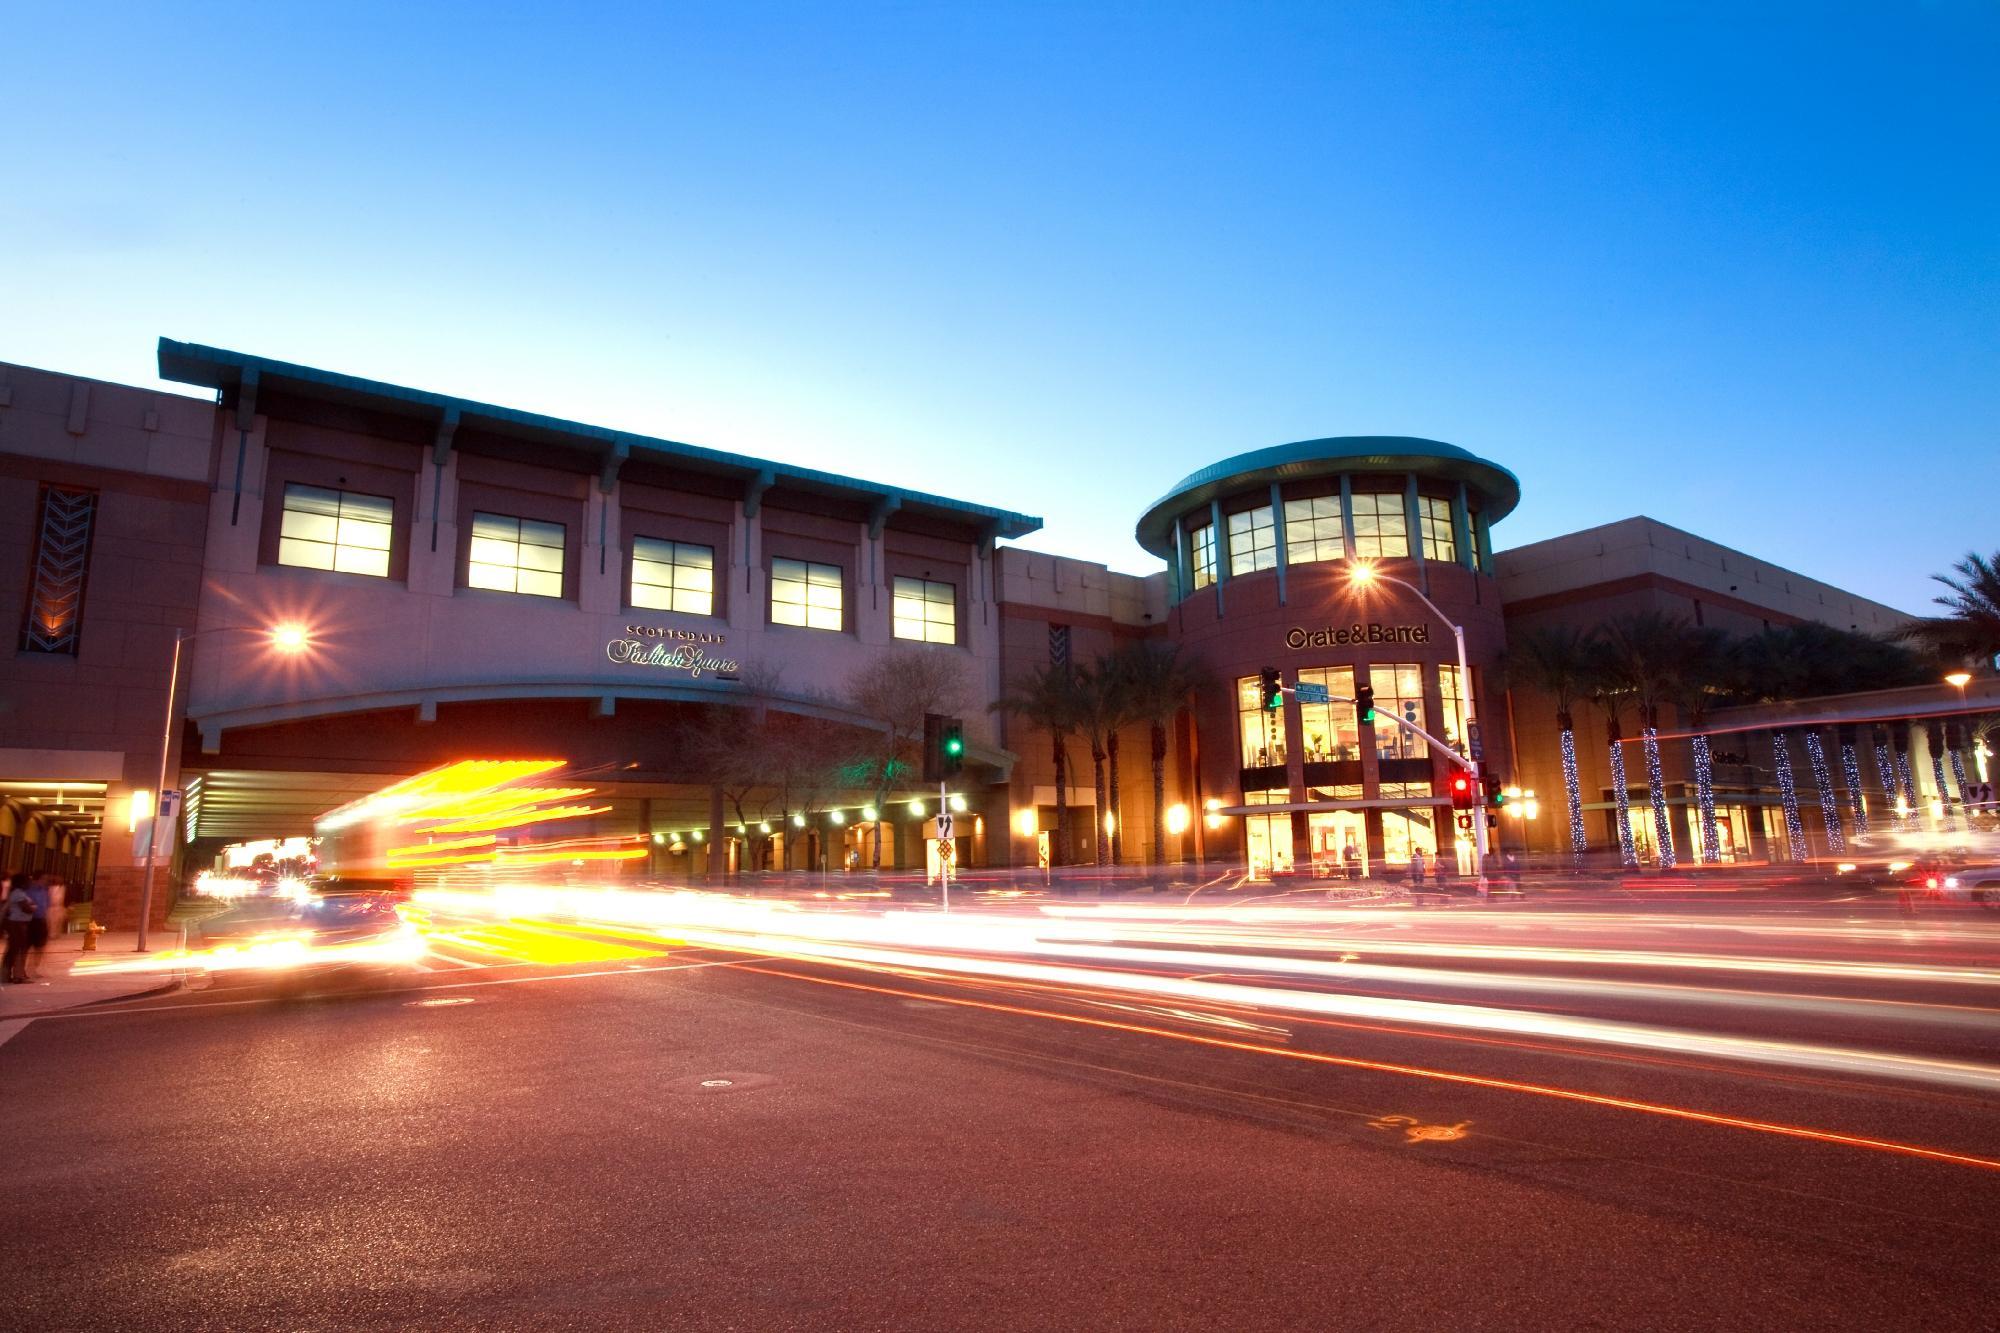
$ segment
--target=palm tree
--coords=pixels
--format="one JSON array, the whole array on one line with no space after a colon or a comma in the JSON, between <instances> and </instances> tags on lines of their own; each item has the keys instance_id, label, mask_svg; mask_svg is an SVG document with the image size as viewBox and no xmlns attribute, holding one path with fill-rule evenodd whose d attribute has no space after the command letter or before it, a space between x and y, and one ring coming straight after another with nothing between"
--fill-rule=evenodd
<instances>
[{"instance_id":1,"label":"palm tree","mask_svg":"<svg viewBox=\"0 0 2000 1333\"><path fill-rule=\"evenodd\" d=\"M1638 863L1629 820L1629 792L1623 752L1620 720L1625 697L1631 688L1600 641L1592 652L1588 668L1587 685L1590 699L1606 714L1608 754L1614 790L1617 830L1622 866L1635 869Z\"/></svg>"},{"instance_id":2,"label":"palm tree","mask_svg":"<svg viewBox=\"0 0 2000 1333\"><path fill-rule=\"evenodd\" d=\"M1688 732L1695 771L1700 833L1699 861L1712 864L1720 861L1721 855L1715 810L1712 751L1705 727L1709 714L1729 682L1730 670L1726 638L1719 630L1688 627L1684 630L1672 691L1673 701Z\"/></svg>"},{"instance_id":3,"label":"palm tree","mask_svg":"<svg viewBox=\"0 0 2000 1333\"><path fill-rule=\"evenodd\" d=\"M1933 579L1951 591L1932 600L1948 614L1916 621L1901 631L1899 637L1921 644L1943 658L1961 661L1991 662L2000 652L2000 551L1986 558L1973 551L1953 567L1954 575L1933 575Z\"/></svg>"},{"instance_id":4,"label":"palm tree","mask_svg":"<svg viewBox=\"0 0 2000 1333\"><path fill-rule=\"evenodd\" d=\"M1511 679L1546 696L1554 705L1556 719L1559 725L1563 773L1567 798L1573 863L1581 869L1587 847L1575 750L1574 713L1576 701L1590 692L1591 668L1599 649L1593 636L1570 627L1554 626L1532 630L1515 637L1507 659L1506 670Z\"/></svg>"},{"instance_id":5,"label":"palm tree","mask_svg":"<svg viewBox=\"0 0 2000 1333\"><path fill-rule=\"evenodd\" d=\"M1603 650L1615 676L1625 683L1637 707L1640 722L1659 867L1670 870L1675 864L1671 825L1667 812L1658 738L1659 707L1672 699L1678 687L1689 640L1687 621L1649 611L1612 618L1602 629Z\"/></svg>"},{"instance_id":6,"label":"palm tree","mask_svg":"<svg viewBox=\"0 0 2000 1333\"><path fill-rule=\"evenodd\" d=\"M1121 650L1114 661L1124 683L1124 696L1131 719L1148 725L1153 796L1152 815L1152 863L1166 861L1165 804L1168 728L1204 680L1198 668L1173 644L1160 641L1139 641Z\"/></svg>"},{"instance_id":7,"label":"palm tree","mask_svg":"<svg viewBox=\"0 0 2000 1333\"><path fill-rule=\"evenodd\" d=\"M1095 835L1096 865L1109 865L1112 853L1112 838L1102 827L1104 815L1110 812L1107 790L1107 762L1115 755L1117 731L1123 714L1122 686L1103 659L1075 670L1076 728L1088 745L1092 760L1095 798L1094 817L1100 826ZM1115 832L1117 825L1115 817L1110 828Z\"/></svg>"},{"instance_id":8,"label":"palm tree","mask_svg":"<svg viewBox=\"0 0 2000 1333\"><path fill-rule=\"evenodd\" d=\"M1076 732L1080 710L1079 690L1075 674L1067 664L1047 664L1030 669L1014 681L1009 691L990 706L996 711L1007 713L1046 734L1051 742L1054 770L1056 825L1051 842L1051 862L1055 865L1069 864L1069 826L1067 794L1070 786L1067 742Z\"/></svg>"}]
</instances>

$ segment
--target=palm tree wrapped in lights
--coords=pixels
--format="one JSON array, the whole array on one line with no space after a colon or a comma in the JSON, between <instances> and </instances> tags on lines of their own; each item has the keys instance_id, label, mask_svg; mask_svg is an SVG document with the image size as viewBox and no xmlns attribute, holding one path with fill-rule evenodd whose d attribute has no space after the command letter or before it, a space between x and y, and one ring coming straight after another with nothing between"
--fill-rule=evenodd
<instances>
[{"instance_id":1,"label":"palm tree wrapped in lights","mask_svg":"<svg viewBox=\"0 0 2000 1333\"><path fill-rule=\"evenodd\" d=\"M1898 774L1891 747L1889 733L1884 729L1876 727L1873 737L1873 747L1878 776L1883 794L1889 805L1889 816L1892 827L1901 825L1897 813L1902 804L1899 792Z\"/></svg>"},{"instance_id":2,"label":"palm tree wrapped in lights","mask_svg":"<svg viewBox=\"0 0 2000 1333\"><path fill-rule=\"evenodd\" d=\"M1857 754L1855 727L1851 724L1841 724L1837 730L1843 774L1849 796L1849 805L1856 837L1865 837L1868 833L1868 819L1863 798L1861 774Z\"/></svg>"},{"instance_id":3,"label":"palm tree wrapped in lights","mask_svg":"<svg viewBox=\"0 0 2000 1333\"><path fill-rule=\"evenodd\" d=\"M1814 727L1804 731L1804 741L1811 769L1818 791L1829 851L1837 854L1844 851L1846 845L1835 792L1819 732Z\"/></svg>"},{"instance_id":4,"label":"palm tree wrapped in lights","mask_svg":"<svg viewBox=\"0 0 2000 1333\"><path fill-rule=\"evenodd\" d=\"M1631 831L1628 784L1622 747L1621 714L1627 686L1612 667L1605 653L1599 651L1593 655L1588 686L1591 700L1605 713L1609 764L1612 778L1621 863L1627 869L1637 868L1638 861Z\"/></svg>"},{"instance_id":5,"label":"palm tree wrapped in lights","mask_svg":"<svg viewBox=\"0 0 2000 1333\"><path fill-rule=\"evenodd\" d=\"M1944 743L1943 728L1934 724L1926 728L1926 738L1939 805L1940 818L1942 829L1947 832L1956 832L1956 825L1952 812L1949 789L1946 783L1943 755Z\"/></svg>"},{"instance_id":6,"label":"palm tree wrapped in lights","mask_svg":"<svg viewBox=\"0 0 2000 1333\"><path fill-rule=\"evenodd\" d=\"M1722 860L1715 808L1712 750L1705 728L1709 713L1729 681L1730 665L1725 638L1718 630L1686 627L1679 646L1672 694L1684 725L1688 729L1695 776L1700 834L1699 860L1712 865Z\"/></svg>"},{"instance_id":7,"label":"palm tree wrapped in lights","mask_svg":"<svg viewBox=\"0 0 2000 1333\"><path fill-rule=\"evenodd\" d=\"M1637 707L1659 867L1670 870L1676 863L1670 820L1667 811L1658 735L1659 708L1676 690L1687 639L1687 623L1655 612L1642 612L1612 619L1604 629L1604 652L1613 674L1624 681Z\"/></svg>"},{"instance_id":8,"label":"palm tree wrapped in lights","mask_svg":"<svg viewBox=\"0 0 2000 1333\"><path fill-rule=\"evenodd\" d=\"M1781 728L1771 732L1775 774L1778 783L1791 860L1805 860L1808 853L1798 802L1797 791L1791 764L1787 732Z\"/></svg>"},{"instance_id":9,"label":"palm tree wrapped in lights","mask_svg":"<svg viewBox=\"0 0 2000 1333\"><path fill-rule=\"evenodd\" d=\"M1568 805L1570 842L1574 866L1582 868L1587 846L1575 749L1574 710L1576 702L1589 691L1591 669L1598 650L1594 637L1569 627L1557 626L1528 631L1515 637L1507 662L1509 678L1548 697L1553 704L1560 734L1563 775Z\"/></svg>"}]
</instances>

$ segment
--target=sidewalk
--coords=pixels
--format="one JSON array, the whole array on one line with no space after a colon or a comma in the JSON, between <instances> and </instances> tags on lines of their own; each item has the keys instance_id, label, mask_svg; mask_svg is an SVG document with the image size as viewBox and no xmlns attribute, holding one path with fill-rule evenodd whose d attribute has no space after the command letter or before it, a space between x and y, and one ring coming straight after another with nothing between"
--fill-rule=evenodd
<instances>
[{"instance_id":1,"label":"sidewalk","mask_svg":"<svg viewBox=\"0 0 2000 1333\"><path fill-rule=\"evenodd\" d=\"M155 931L149 955L135 952L136 935L132 932L107 932L99 937L96 952L84 953L82 932L52 936L41 962L40 973L25 984L0 984L0 1021L30 1018L94 1001L114 999L178 985L177 973L148 966L148 962L178 942L178 931Z\"/></svg>"}]
</instances>

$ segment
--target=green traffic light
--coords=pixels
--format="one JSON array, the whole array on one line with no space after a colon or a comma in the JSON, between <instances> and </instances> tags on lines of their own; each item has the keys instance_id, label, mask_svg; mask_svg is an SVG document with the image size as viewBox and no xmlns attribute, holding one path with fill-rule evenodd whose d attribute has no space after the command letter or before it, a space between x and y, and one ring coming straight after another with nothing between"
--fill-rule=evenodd
<instances>
[{"instance_id":1,"label":"green traffic light","mask_svg":"<svg viewBox=\"0 0 2000 1333\"><path fill-rule=\"evenodd\" d=\"M946 752L950 754L955 755L962 753L963 749L962 741L955 737L947 740L945 747Z\"/></svg>"}]
</instances>

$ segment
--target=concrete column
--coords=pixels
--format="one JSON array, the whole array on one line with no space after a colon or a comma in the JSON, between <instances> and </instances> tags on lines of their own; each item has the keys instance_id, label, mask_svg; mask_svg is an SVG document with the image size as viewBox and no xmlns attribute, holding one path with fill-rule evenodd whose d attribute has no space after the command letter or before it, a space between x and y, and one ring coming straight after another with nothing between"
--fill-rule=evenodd
<instances>
[{"instance_id":1,"label":"concrete column","mask_svg":"<svg viewBox=\"0 0 2000 1333\"><path fill-rule=\"evenodd\" d=\"M1270 484L1270 493L1273 515L1278 601L1281 606L1287 603L1287 563L1285 517L1280 485L1275 481Z\"/></svg>"},{"instance_id":2,"label":"concrete column","mask_svg":"<svg viewBox=\"0 0 2000 1333\"><path fill-rule=\"evenodd\" d=\"M1351 561L1356 558L1351 480L1348 474L1343 473L1340 478L1340 495L1343 538L1345 558Z\"/></svg>"},{"instance_id":3,"label":"concrete column","mask_svg":"<svg viewBox=\"0 0 2000 1333\"><path fill-rule=\"evenodd\" d=\"M609 491L594 485L586 511L586 529L581 547L581 567L578 581L579 603L582 610L595 614L615 615L624 604L622 538L619 529L620 483L614 481Z\"/></svg>"},{"instance_id":4,"label":"concrete column","mask_svg":"<svg viewBox=\"0 0 2000 1333\"><path fill-rule=\"evenodd\" d=\"M1211 501L1210 510L1215 566L1214 575L1215 600L1218 617L1222 614L1224 607L1224 591L1229 578L1229 554L1227 536L1218 499Z\"/></svg>"},{"instance_id":5,"label":"concrete column","mask_svg":"<svg viewBox=\"0 0 2000 1333\"><path fill-rule=\"evenodd\" d=\"M1413 473L1407 476L1405 494L1405 505L1407 540L1411 559L1416 563L1419 587L1428 595L1430 590L1428 580L1428 569L1423 550L1417 476Z\"/></svg>"},{"instance_id":6,"label":"concrete column","mask_svg":"<svg viewBox=\"0 0 2000 1333\"><path fill-rule=\"evenodd\" d=\"M1459 564L1468 569L1477 570L1477 556L1471 542L1470 518L1468 504L1468 492L1465 483L1461 482L1458 486L1453 502L1452 513L1454 538Z\"/></svg>"}]
</instances>

